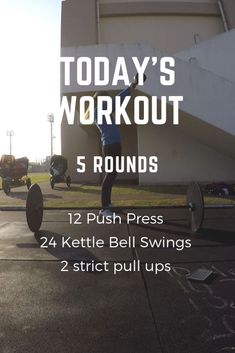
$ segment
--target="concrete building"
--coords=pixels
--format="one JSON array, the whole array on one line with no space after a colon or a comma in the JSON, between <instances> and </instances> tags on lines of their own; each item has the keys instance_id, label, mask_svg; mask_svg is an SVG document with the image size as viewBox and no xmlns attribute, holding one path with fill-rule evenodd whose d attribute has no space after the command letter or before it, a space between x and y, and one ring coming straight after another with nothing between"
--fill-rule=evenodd
<instances>
[{"instance_id":1,"label":"concrete building","mask_svg":"<svg viewBox=\"0 0 235 353\"><path fill-rule=\"evenodd\" d=\"M192 181L235 181L235 73L234 69L235 53L235 0L186 0L182 1L106 0L67 0L62 2L61 47L61 56L76 57L87 56L91 58L102 56L108 57L111 63L115 63L118 56L125 57L131 78L135 72L131 59L134 55L141 59L147 56L160 58L169 54L175 58L176 81L174 86L161 86L159 79L159 71L152 67L147 68L146 73L148 78L143 86L139 87L135 95L158 96L182 95L185 99L180 104L180 125L174 126L170 123L160 126L152 125L121 125L123 155L157 155L159 159L159 173L127 174L118 175L120 179L138 179L140 184L172 183L186 183ZM69 125L64 117L62 124L62 154L69 159L69 173L74 181L83 182L98 182L101 176L91 172L93 156L101 153L99 137L95 127L84 127L79 124ZM103 88L92 85L79 87L76 81L75 65L71 68L71 84L65 87L63 73L61 77L61 95L75 95L79 98L84 95L92 94L96 91ZM81 175L76 172L76 155L86 155L86 172ZM104 88L113 94L126 87L120 86L114 88L110 85ZM167 105L167 114L169 120L172 115L172 105ZM133 116L133 106L131 103L128 109L129 116Z\"/></svg>"}]
</instances>

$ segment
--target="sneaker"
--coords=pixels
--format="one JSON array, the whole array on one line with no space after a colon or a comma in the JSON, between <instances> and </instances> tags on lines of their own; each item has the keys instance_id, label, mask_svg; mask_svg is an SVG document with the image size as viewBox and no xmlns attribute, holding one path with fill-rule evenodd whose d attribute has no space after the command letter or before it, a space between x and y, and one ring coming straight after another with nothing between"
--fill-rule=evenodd
<instances>
[{"instance_id":1,"label":"sneaker","mask_svg":"<svg viewBox=\"0 0 235 353\"><path fill-rule=\"evenodd\" d=\"M99 211L99 216L106 218L108 218L112 219L113 217L113 212L112 212L108 209L103 209Z\"/></svg>"}]
</instances>

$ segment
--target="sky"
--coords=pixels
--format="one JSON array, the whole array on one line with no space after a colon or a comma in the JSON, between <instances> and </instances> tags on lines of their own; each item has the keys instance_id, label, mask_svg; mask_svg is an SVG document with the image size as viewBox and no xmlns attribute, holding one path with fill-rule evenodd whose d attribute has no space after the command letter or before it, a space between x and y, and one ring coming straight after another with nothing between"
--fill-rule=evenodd
<instances>
[{"instance_id":1,"label":"sky","mask_svg":"<svg viewBox=\"0 0 235 353\"><path fill-rule=\"evenodd\" d=\"M57 113L60 102L60 79L59 75L60 41L61 0L0 0L0 117L0 155L10 153L8 130L14 130L14 135L12 139L12 154L18 157L26 156L32 161L40 161L50 154L50 124L47 120L48 114L53 113L55 116L53 145L55 153L60 153L60 123L57 118Z\"/></svg>"}]
</instances>

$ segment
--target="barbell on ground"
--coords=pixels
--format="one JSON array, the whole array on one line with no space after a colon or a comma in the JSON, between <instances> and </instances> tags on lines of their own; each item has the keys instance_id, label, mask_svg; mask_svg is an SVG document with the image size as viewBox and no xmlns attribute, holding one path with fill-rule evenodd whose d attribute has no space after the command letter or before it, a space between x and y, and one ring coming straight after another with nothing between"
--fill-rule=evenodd
<instances>
[{"instance_id":1,"label":"barbell on ground","mask_svg":"<svg viewBox=\"0 0 235 353\"><path fill-rule=\"evenodd\" d=\"M41 189L39 185L37 184L32 184L27 195L26 204L26 215L27 223L29 228L32 232L36 232L40 229L43 218L43 197Z\"/></svg>"},{"instance_id":2,"label":"barbell on ground","mask_svg":"<svg viewBox=\"0 0 235 353\"><path fill-rule=\"evenodd\" d=\"M229 209L234 208L234 205L204 205L204 199L201 187L197 182L192 182L188 187L187 192L186 205L180 207L188 210L189 214L189 218L190 228L193 233L198 232L202 226L204 219L204 209ZM43 204L43 197L41 189L38 184L33 184L30 188L27 196L26 205L26 217L28 226L31 231L35 233L40 229L43 218L43 213L44 209ZM45 208L48 209L55 209L53 208Z\"/></svg>"}]
</instances>

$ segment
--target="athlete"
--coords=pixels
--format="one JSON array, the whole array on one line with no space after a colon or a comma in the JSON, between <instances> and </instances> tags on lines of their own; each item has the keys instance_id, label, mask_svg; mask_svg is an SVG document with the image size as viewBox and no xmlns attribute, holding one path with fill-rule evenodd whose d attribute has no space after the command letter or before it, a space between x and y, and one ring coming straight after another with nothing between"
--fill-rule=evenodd
<instances>
[{"instance_id":1,"label":"athlete","mask_svg":"<svg viewBox=\"0 0 235 353\"><path fill-rule=\"evenodd\" d=\"M112 188L114 183L117 176L116 165L115 161L116 161L115 157L121 157L121 138L119 129L111 115L112 124L108 124L104 118L102 124L97 123L97 106L93 114L95 114L94 119L96 125L99 130L101 136L102 150L104 157L109 156L113 157L113 172L106 172L104 178L102 182L101 197L101 202L102 208L99 212L100 216L107 217L113 217L113 213L111 210L112 206L111 202L111 198ZM138 84L138 75L136 75L133 83L127 88L119 93L122 103L126 96L131 96L135 88ZM109 93L101 91L103 92L98 92L94 95L95 101L99 95L107 96ZM115 111L115 99L112 99L112 115ZM86 112L86 118L90 117L89 116L89 112Z\"/></svg>"}]
</instances>

